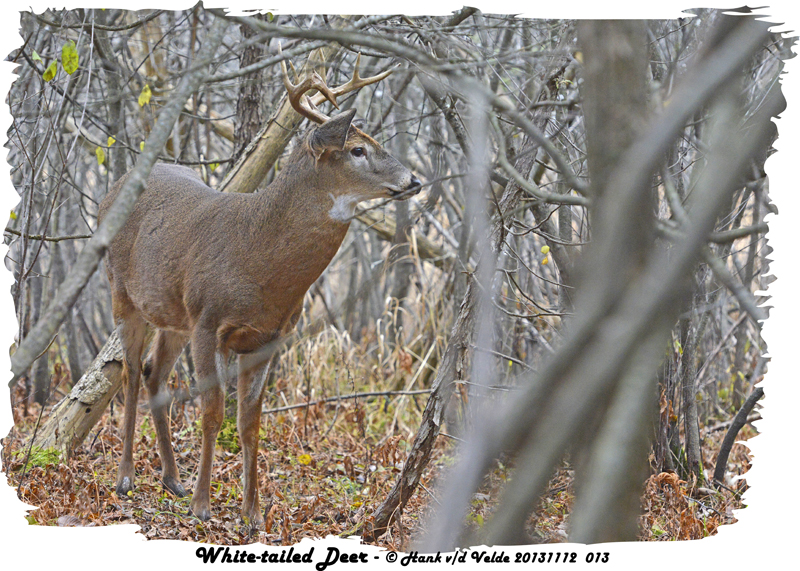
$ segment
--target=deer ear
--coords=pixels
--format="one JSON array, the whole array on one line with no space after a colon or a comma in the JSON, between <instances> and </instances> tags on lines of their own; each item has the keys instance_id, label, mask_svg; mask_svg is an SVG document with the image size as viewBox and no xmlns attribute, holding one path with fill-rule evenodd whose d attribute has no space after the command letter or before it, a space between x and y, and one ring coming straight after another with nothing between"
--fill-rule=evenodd
<instances>
[{"instance_id":1,"label":"deer ear","mask_svg":"<svg viewBox=\"0 0 800 571\"><path fill-rule=\"evenodd\" d=\"M348 133L355 114L356 110L353 108L335 116L315 129L312 133L309 139L309 145L317 160L327 150L343 150L345 145Z\"/></svg>"}]
</instances>

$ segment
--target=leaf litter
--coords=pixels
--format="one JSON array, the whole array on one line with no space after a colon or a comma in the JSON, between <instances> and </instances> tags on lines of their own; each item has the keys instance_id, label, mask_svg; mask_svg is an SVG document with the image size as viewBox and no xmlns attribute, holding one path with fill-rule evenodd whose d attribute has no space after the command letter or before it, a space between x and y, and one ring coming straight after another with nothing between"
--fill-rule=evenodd
<instances>
[{"instance_id":1,"label":"leaf litter","mask_svg":"<svg viewBox=\"0 0 800 571\"><path fill-rule=\"evenodd\" d=\"M177 498L160 485L160 462L145 397L140 395L135 453L136 485L132 497L118 498L113 490L122 446L121 426L122 408L119 396L70 459L63 460L53 451L29 451L26 445L39 417L37 405L23 406L22 388L18 386L13 408L16 426L3 441L3 468L21 500L38 508L28 514L27 524L69 527L90 527L119 524L136 524L147 539L171 539L225 545L240 545L258 542L269 545L291 545L305 538L352 535L386 497L399 475L414 436L411 428L419 423L420 405L399 407L399 397L341 400L263 415L258 458L264 529L253 531L240 520L242 462L234 418L226 418L218 439L211 486L212 518L205 523L188 513L190 497ZM741 497L747 486L745 479L734 480L750 468L748 449L737 442L727 464L734 483L718 490L694 481L682 480L676 473L653 473L643 485L640 539L646 541L699 539L716 533L718 526L735 522L734 510L745 508ZM436 504L436 478L454 462L455 448L452 439L440 438L422 482L397 521L375 544L395 550L407 550L419 534L424 533L427 514ZM525 529L533 543L554 543L567 541L569 514L574 500L572 467L566 460L554 475ZM201 435L198 407L191 401L174 404L171 412L173 443L183 483L188 490L196 477ZM506 482L514 477L513 461L497 463L474 498L464 524L479 537L480 529L490 519ZM724 432L708 430L703 437L704 467L710 474ZM758 434L749 424L738 437L741 441ZM286 388L286 379L278 379L276 395ZM402 370L409 367L400 354Z\"/></svg>"}]
</instances>

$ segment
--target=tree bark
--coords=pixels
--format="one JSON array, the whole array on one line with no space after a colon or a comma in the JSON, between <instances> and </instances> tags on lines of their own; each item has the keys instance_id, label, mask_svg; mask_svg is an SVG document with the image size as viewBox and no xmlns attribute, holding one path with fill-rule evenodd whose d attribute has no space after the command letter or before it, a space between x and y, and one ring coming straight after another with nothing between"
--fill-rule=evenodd
<instances>
[{"instance_id":1,"label":"tree bark","mask_svg":"<svg viewBox=\"0 0 800 571\"><path fill-rule=\"evenodd\" d=\"M254 138L263 125L262 113L263 97L263 70L259 70L243 79L239 92L236 108L236 123L233 158L236 162L244 149ZM258 42L247 46L243 51L240 60L240 68L245 68L250 65L257 63L263 56L269 43ZM243 39L250 39L255 33L250 26L240 25ZM267 14L254 14L254 18L264 21L267 19Z\"/></svg>"},{"instance_id":2,"label":"tree bark","mask_svg":"<svg viewBox=\"0 0 800 571\"><path fill-rule=\"evenodd\" d=\"M463 378L463 373L466 368L465 360L474 328L478 297L475 291L474 280L470 279L442 361L438 369L425 410L411 450L404 464L401 474L388 495L381 504L364 523L361 531L364 541L371 542L383 535L394 520L396 520L415 491L430 460L432 450L443 422L446 409L456 383Z\"/></svg>"},{"instance_id":3,"label":"tree bark","mask_svg":"<svg viewBox=\"0 0 800 571\"><path fill-rule=\"evenodd\" d=\"M56 449L67 459L75 448L81 443L102 415L109 403L122 385L122 349L115 331L93 362L67 396L57 403L42 426L34 436L32 446L44 449Z\"/></svg>"},{"instance_id":4,"label":"tree bark","mask_svg":"<svg viewBox=\"0 0 800 571\"><path fill-rule=\"evenodd\" d=\"M702 477L702 466L697 399L697 374L696 355L705 327L708 315L707 311L701 318L700 323L692 329L691 319L682 320L681 325L681 342L683 346L680 373L680 383L682 394L686 456L687 460L687 471L698 479Z\"/></svg>"}]
</instances>

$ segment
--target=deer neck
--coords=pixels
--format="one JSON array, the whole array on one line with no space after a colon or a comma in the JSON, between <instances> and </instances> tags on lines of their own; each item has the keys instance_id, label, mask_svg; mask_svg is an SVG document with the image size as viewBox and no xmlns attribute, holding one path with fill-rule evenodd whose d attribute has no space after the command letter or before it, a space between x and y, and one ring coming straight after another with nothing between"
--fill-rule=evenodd
<instances>
[{"instance_id":1,"label":"deer neck","mask_svg":"<svg viewBox=\"0 0 800 571\"><path fill-rule=\"evenodd\" d=\"M301 148L295 151L277 178L266 188L257 194L263 212L261 228L268 233L279 230L282 241L305 247L329 259L335 255L347 232L357 199L348 195L338 196L339 192L314 168L314 159Z\"/></svg>"}]
</instances>

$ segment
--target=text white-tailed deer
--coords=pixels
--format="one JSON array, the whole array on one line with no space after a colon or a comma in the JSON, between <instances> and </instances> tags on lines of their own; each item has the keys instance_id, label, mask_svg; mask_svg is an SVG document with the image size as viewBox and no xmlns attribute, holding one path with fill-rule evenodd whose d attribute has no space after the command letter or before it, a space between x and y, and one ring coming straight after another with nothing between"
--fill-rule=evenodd
<instances>
[{"instance_id":1,"label":"text white-tailed deer","mask_svg":"<svg viewBox=\"0 0 800 571\"><path fill-rule=\"evenodd\" d=\"M210 478L216 438L223 419L225 368L230 353L238 354L238 427L243 455L244 488L242 518L253 527L262 525L257 476L257 446L267 362L244 364L248 356L292 329L300 316L304 294L325 269L341 245L358 201L382 197L402 199L420 191L420 181L375 141L352 124L354 109L327 119L304 94L314 88L336 105L336 97L385 77L359 78L357 65L351 82L331 90L317 74L293 86L283 65L284 79L294 109L320 125L306 133L272 184L255 194L226 194L209 189L193 171L183 166L156 164L129 219L109 247L106 262L112 294L113 313L124 354L125 399L122 454L116 486L118 495L125 496L134 488L133 449L139 379L143 372L156 431L164 486L180 497L185 495L174 457L169 428L167 377L184 346L190 341L202 403L202 446L199 471L191 503L191 512L204 521L210 517ZM142 363L147 322L157 329L145 367ZM125 178L118 181L100 205L100 220L113 202Z\"/></svg>"}]
</instances>

